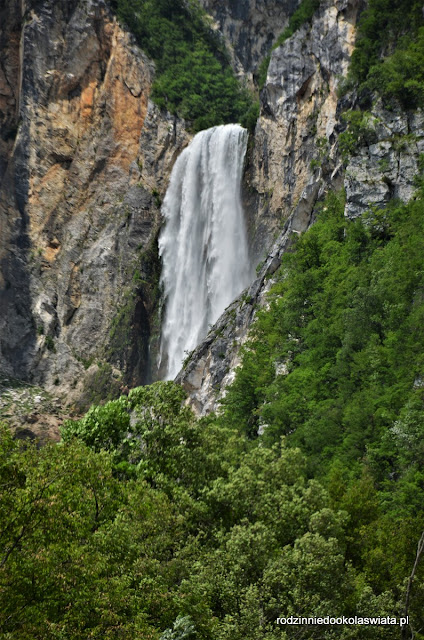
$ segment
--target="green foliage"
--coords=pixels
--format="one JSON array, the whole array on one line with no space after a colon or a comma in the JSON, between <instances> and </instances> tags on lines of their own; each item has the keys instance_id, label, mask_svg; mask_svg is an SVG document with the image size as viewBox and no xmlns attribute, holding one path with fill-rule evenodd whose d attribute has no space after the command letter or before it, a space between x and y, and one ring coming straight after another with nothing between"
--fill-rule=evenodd
<instances>
[{"instance_id":1,"label":"green foliage","mask_svg":"<svg viewBox=\"0 0 424 640\"><path fill-rule=\"evenodd\" d=\"M103 449L110 451L116 450L125 440L130 427L130 418L128 408L128 402L125 396L115 400L111 401L102 406L92 406L83 418L79 420L66 420L61 431L63 440L67 442L76 437L92 448L96 451Z\"/></svg>"},{"instance_id":2,"label":"green foliage","mask_svg":"<svg viewBox=\"0 0 424 640\"><path fill-rule=\"evenodd\" d=\"M422 4L416 0L370 0L359 21L358 37L349 72L351 78L359 84L360 92L378 91L388 102L395 97L406 108L414 109L421 105L424 92L423 62L424 50L424 18L422 12Z\"/></svg>"},{"instance_id":3,"label":"green foliage","mask_svg":"<svg viewBox=\"0 0 424 640\"><path fill-rule=\"evenodd\" d=\"M315 225L297 241L293 252L284 256L279 281L270 292L270 309L259 313L251 341L244 348L242 364L226 397L224 423L243 430L253 440L262 429L261 445L272 443L285 434L289 445L300 447L306 455L308 474L319 478L328 486L332 499L331 504L347 513L350 523L345 540L345 558L364 573L369 585L381 593L389 587L395 600L402 597L403 582L414 556L414 547L424 526L422 455L424 401L422 375L424 344L423 322L424 312L422 257L424 249L424 194L422 189L408 205L394 203L384 210L372 211L364 220L348 221L343 216L344 198L330 193ZM368 115L355 111L348 122L357 135L369 135L363 121ZM419 599L414 614L421 622ZM417 582L416 597L420 599L421 587Z\"/></svg>"},{"instance_id":4,"label":"green foliage","mask_svg":"<svg viewBox=\"0 0 424 640\"><path fill-rule=\"evenodd\" d=\"M145 459L154 458L149 488L140 477L131 481L116 478L112 454L99 449L101 433L110 449L118 441L119 427L111 425L113 415L124 431L128 426L123 399L87 416L61 446L21 449L4 428L0 436L0 514L4 525L0 534L0 630L7 638L157 638L162 628L161 638L210 638L241 637L254 638L258 627L256 621L247 633L248 621L266 611L265 637L272 638L274 614L279 614L277 599L289 604L309 580L311 589L302 596L309 604L325 597L332 604L328 584L344 585L336 595L340 602L352 589L352 573L343 567L345 515L330 508L328 495L316 481L306 481L303 475L304 462L299 451L287 449L283 442L270 449L249 448L246 441L211 419L198 428L196 440L181 442L188 427L182 422L181 389L170 383L163 383L136 390L127 404L139 408L146 433L166 429L175 433L174 442L168 442L162 467L159 452L143 453ZM159 487L160 482L173 493L172 505ZM198 472L181 477L183 470L190 467ZM178 471L168 463L172 454L179 467ZM91 450L76 440L91 441ZM314 577L320 573L326 577L314 584ZM183 445L188 450L181 460ZM146 443L152 452L152 440Z\"/></svg>"},{"instance_id":5,"label":"green foliage","mask_svg":"<svg viewBox=\"0 0 424 640\"><path fill-rule=\"evenodd\" d=\"M420 264L423 247L423 195L408 205L395 205L383 211L371 213L366 221L346 221L343 216L343 198L331 194L324 204L320 218L314 227L298 241L295 252L284 257L280 280L271 293L271 310L261 313L255 328L255 336L245 350L242 367L226 400L227 418L232 424L244 425L247 434L254 435L260 424L266 424L265 437L273 439L273 434L288 434L290 439L308 452L311 465L322 465L337 452L346 462L365 454L368 443L374 445L398 418L418 391L413 391L414 380L421 375L423 338L420 323L424 308L421 292L424 285ZM276 364L286 362L287 375L276 375Z\"/></svg>"},{"instance_id":6,"label":"green foliage","mask_svg":"<svg viewBox=\"0 0 424 640\"><path fill-rule=\"evenodd\" d=\"M422 24L422 4L416 0L370 0L366 10L362 13L359 24L359 32L355 50L352 57L351 68L354 77L362 81L366 80L371 67L379 63L382 56L390 55L401 37L406 34L415 35Z\"/></svg>"},{"instance_id":7,"label":"green foliage","mask_svg":"<svg viewBox=\"0 0 424 640\"><path fill-rule=\"evenodd\" d=\"M103 638L156 639L155 618L167 601L171 610L166 585L160 577L162 563L166 565L169 554L179 534L172 508L164 496L154 492L142 483L121 483L112 477L111 457L104 452L94 453L78 442L58 446L48 445L39 450L31 446L21 449L5 429L0 430L0 504L1 524L0 539L0 636L14 640L32 638L41 640ZM152 597L159 603L154 612L151 606Z\"/></svg>"},{"instance_id":8,"label":"green foliage","mask_svg":"<svg viewBox=\"0 0 424 640\"><path fill-rule=\"evenodd\" d=\"M257 76L257 81L259 89L263 88L266 82L267 74L270 62L271 56L271 54L268 54L262 61L259 66Z\"/></svg>"},{"instance_id":9,"label":"green foliage","mask_svg":"<svg viewBox=\"0 0 424 640\"><path fill-rule=\"evenodd\" d=\"M114 5L120 19L124 21L134 33L140 45L155 62L157 74L152 89L152 98L159 106L190 121L194 130L198 131L218 124L241 121L252 126L255 109L249 92L240 86L230 66L227 52L221 38L211 29L205 14L196 0L186 2L179 0L116 0Z\"/></svg>"},{"instance_id":10,"label":"green foliage","mask_svg":"<svg viewBox=\"0 0 424 640\"><path fill-rule=\"evenodd\" d=\"M320 6L320 0L302 0L299 6L290 18L288 26L286 28L276 41L274 48L280 46L300 28L304 23L311 21L314 14Z\"/></svg>"},{"instance_id":11,"label":"green foliage","mask_svg":"<svg viewBox=\"0 0 424 640\"><path fill-rule=\"evenodd\" d=\"M346 123L347 127L345 131L339 134L339 146L344 162L347 163L349 156L355 152L361 145L374 143L376 139L375 127L378 120L366 111L347 111L342 116L342 120Z\"/></svg>"},{"instance_id":12,"label":"green foliage","mask_svg":"<svg viewBox=\"0 0 424 640\"><path fill-rule=\"evenodd\" d=\"M185 394L182 388L171 382L158 382L151 385L134 389L129 393L129 405L133 412L133 423L132 434L136 435L142 443L138 469L139 473L153 484L168 487L171 479L185 485L190 483L191 474L195 472L192 466L190 451L197 444L198 438L198 431L194 424L194 417L192 411L183 404Z\"/></svg>"},{"instance_id":13,"label":"green foliage","mask_svg":"<svg viewBox=\"0 0 424 640\"><path fill-rule=\"evenodd\" d=\"M54 352L56 352L56 349L53 337L49 335L48 334L45 338L45 344L48 350Z\"/></svg>"},{"instance_id":14,"label":"green foliage","mask_svg":"<svg viewBox=\"0 0 424 640\"><path fill-rule=\"evenodd\" d=\"M397 98L406 109L415 109L423 105L424 95L424 26L419 31L415 42L406 37L400 42L395 52L381 63L370 68L367 82L367 86L378 91L385 99Z\"/></svg>"},{"instance_id":15,"label":"green foliage","mask_svg":"<svg viewBox=\"0 0 424 640\"><path fill-rule=\"evenodd\" d=\"M254 101L251 105L245 114L240 118L240 124L250 132L254 132L255 126L260 113L260 105L259 101Z\"/></svg>"},{"instance_id":16,"label":"green foliage","mask_svg":"<svg viewBox=\"0 0 424 640\"><path fill-rule=\"evenodd\" d=\"M195 637L195 628L189 616L178 616L173 626L173 629L168 629L160 636L160 640L188 640Z\"/></svg>"}]
</instances>

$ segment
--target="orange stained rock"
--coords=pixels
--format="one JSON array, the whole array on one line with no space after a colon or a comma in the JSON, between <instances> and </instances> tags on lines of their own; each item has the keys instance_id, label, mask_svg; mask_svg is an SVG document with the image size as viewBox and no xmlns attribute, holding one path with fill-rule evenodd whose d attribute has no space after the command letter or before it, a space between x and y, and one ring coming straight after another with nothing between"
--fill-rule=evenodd
<instances>
[{"instance_id":1,"label":"orange stained rock","mask_svg":"<svg viewBox=\"0 0 424 640\"><path fill-rule=\"evenodd\" d=\"M93 111L94 105L94 100L96 88L97 84L96 81L92 81L82 90L81 95L81 114L83 118L87 118L91 116Z\"/></svg>"},{"instance_id":2,"label":"orange stained rock","mask_svg":"<svg viewBox=\"0 0 424 640\"><path fill-rule=\"evenodd\" d=\"M46 246L45 231L53 220L67 219L68 211L67 203L71 195L73 201L72 214L78 215L87 209L87 202L102 182L100 175L110 167L119 167L125 173L137 157L139 149L139 139L147 110L147 103L150 87L150 71L134 59L129 43L129 36L123 32L117 23L105 21L102 53L105 73L102 79L97 65L87 63L86 70L79 80L79 84L82 88L80 96L68 97L67 91L63 91L42 110L35 111L31 123L32 152L29 164L31 169L30 176L28 206L30 214L30 235L33 246L43 248L43 259L51 265L55 260L60 248ZM107 150L105 161L93 182L90 174L97 161L97 148L102 145L102 153ZM40 158L33 149L43 149L44 153ZM68 163L60 161L61 156L70 158ZM105 138L104 119L108 122ZM63 72L58 69L54 71L59 75ZM88 190L88 181L92 186Z\"/></svg>"},{"instance_id":3,"label":"orange stained rock","mask_svg":"<svg viewBox=\"0 0 424 640\"><path fill-rule=\"evenodd\" d=\"M50 213L56 208L63 196L63 192L67 173L60 163L56 163L46 171L45 175L36 183L33 177L30 178L30 187L28 203L30 214L30 230L31 236L35 243L39 241L38 235L42 232L46 221Z\"/></svg>"},{"instance_id":4,"label":"orange stained rock","mask_svg":"<svg viewBox=\"0 0 424 640\"><path fill-rule=\"evenodd\" d=\"M118 25L115 25L112 50L102 90L107 94L113 122L113 137L116 144L111 157L112 163L118 163L124 170L128 170L131 163L137 156L138 152L139 137L143 126L147 110L147 103L150 85L148 78L144 78L142 71L138 68L134 68L134 62L129 53L126 39ZM132 85L137 87L136 96L131 89Z\"/></svg>"},{"instance_id":5,"label":"orange stained rock","mask_svg":"<svg viewBox=\"0 0 424 640\"><path fill-rule=\"evenodd\" d=\"M59 247L53 247L50 245L45 248L45 249L43 253L43 257L47 262L51 263L55 260L56 256L60 249L60 245Z\"/></svg>"}]
</instances>

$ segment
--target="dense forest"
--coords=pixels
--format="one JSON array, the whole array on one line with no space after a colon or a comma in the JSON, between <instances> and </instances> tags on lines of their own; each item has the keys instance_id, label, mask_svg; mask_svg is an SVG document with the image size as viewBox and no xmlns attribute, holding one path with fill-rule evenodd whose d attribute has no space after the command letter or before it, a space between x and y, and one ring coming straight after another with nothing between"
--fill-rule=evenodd
<instances>
[{"instance_id":1,"label":"dense forest","mask_svg":"<svg viewBox=\"0 0 424 640\"><path fill-rule=\"evenodd\" d=\"M184 389L171 382L157 382L102 405L92 406L82 419L66 421L60 443L38 446L14 440L6 424L0 429L0 637L10 640L121 639L183 640L374 639L424 638L424 448L423 443L424 357L424 157L413 197L407 204L392 200L385 209L374 208L358 220L344 218L344 192L329 192L314 210L315 222L285 254L266 308L259 312L248 342L243 346L242 363L218 413L199 420L185 404ZM252 99L237 83L219 38L209 30L196 3L118 0L115 6L158 67L154 95L158 105L192 120L195 129L253 114ZM371 0L359 23L358 43L343 90L357 93L360 107L346 114L340 145L346 159L362 136L364 113L376 95L403 108L416 108L423 98L423 18L420 4L409 0ZM276 618L288 616L409 616L409 626L277 626ZM307 1L295 15L308 21L318 5ZM292 35L301 22L296 17L281 38ZM194 96L191 82L203 89Z\"/></svg>"}]
</instances>

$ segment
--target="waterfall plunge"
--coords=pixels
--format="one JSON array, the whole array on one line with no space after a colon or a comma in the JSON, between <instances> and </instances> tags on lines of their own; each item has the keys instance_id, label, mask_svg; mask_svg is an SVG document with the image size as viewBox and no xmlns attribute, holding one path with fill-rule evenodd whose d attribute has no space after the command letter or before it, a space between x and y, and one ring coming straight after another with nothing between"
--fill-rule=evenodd
<instances>
[{"instance_id":1,"label":"waterfall plunge","mask_svg":"<svg viewBox=\"0 0 424 640\"><path fill-rule=\"evenodd\" d=\"M249 283L250 275L246 231L240 195L241 176L247 141L247 131L238 125L226 125L212 128L198 133L176 161L162 208L165 223L159 238L159 253L162 258L163 267L161 280L165 298L165 314L162 330L160 356L161 363L166 365L166 379L173 379L180 369L184 358L206 336L209 326L215 322L224 310Z\"/></svg>"}]
</instances>

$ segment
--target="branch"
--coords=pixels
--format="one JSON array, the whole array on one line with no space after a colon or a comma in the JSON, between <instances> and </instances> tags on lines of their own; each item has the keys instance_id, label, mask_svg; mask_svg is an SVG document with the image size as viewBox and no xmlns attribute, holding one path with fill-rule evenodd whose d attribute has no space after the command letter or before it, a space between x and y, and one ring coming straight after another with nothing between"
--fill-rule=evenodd
<instances>
[{"instance_id":1,"label":"branch","mask_svg":"<svg viewBox=\"0 0 424 640\"><path fill-rule=\"evenodd\" d=\"M417 550L414 564L410 575L408 581L406 592L404 614L405 617L408 617L410 601L411 592L413 583L416 573L421 556L424 550L424 530L417 545ZM407 626L405 625L402 630L402 639L407 640Z\"/></svg>"},{"instance_id":2,"label":"branch","mask_svg":"<svg viewBox=\"0 0 424 640\"><path fill-rule=\"evenodd\" d=\"M91 489L93 493L95 501L95 505L96 509L94 519L94 523L91 531L93 533L97 531L99 524L98 526L100 512L98 500L95 488L91 486Z\"/></svg>"}]
</instances>

